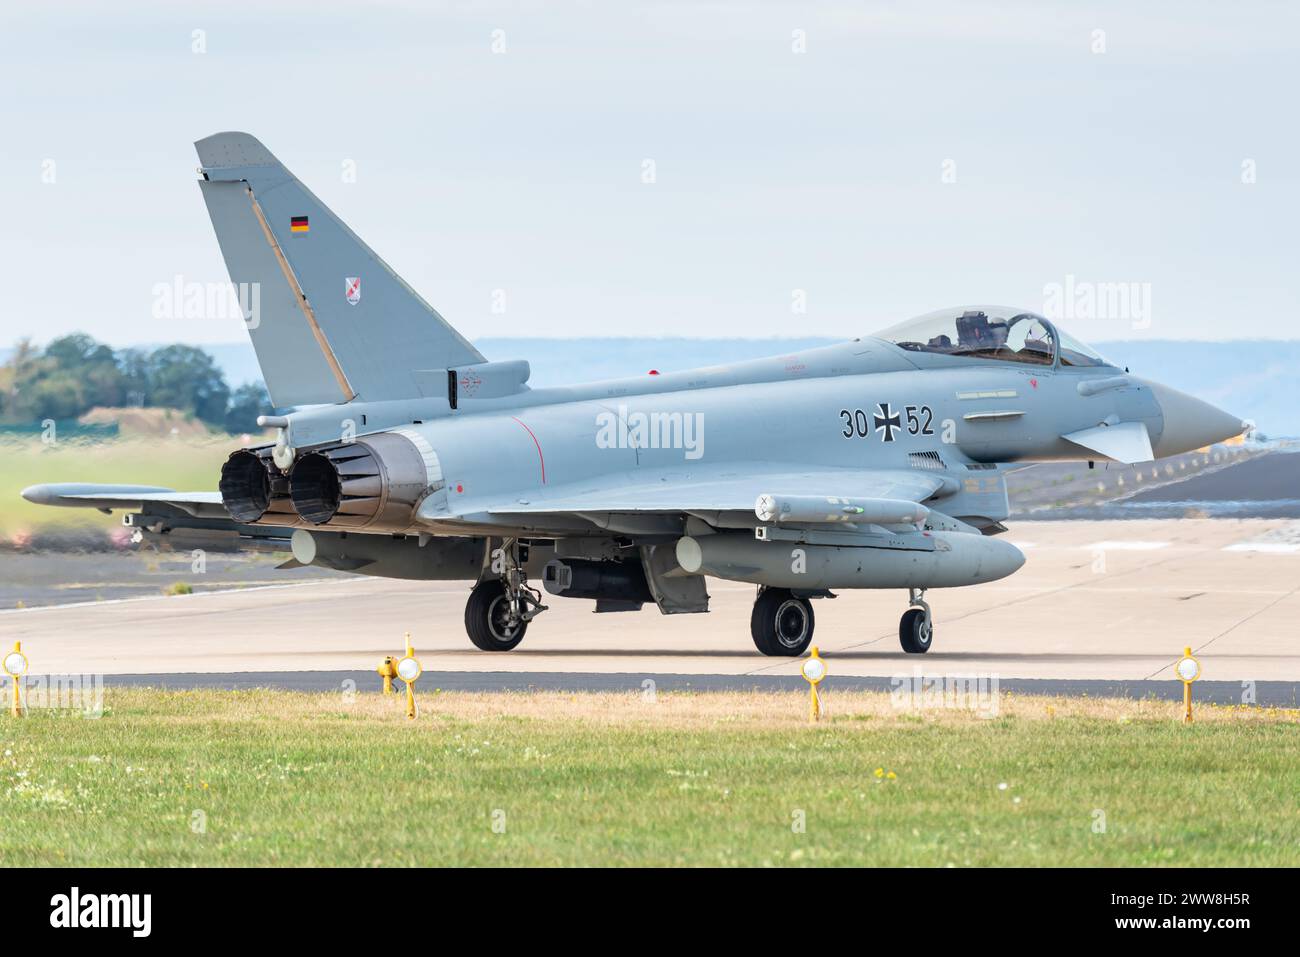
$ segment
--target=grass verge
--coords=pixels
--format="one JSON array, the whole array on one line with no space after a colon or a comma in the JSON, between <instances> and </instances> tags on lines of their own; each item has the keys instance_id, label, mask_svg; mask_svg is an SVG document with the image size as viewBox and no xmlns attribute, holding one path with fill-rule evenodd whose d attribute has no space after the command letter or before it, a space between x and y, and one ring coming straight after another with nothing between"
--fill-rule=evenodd
<instances>
[{"instance_id":1,"label":"grass verge","mask_svg":"<svg viewBox=\"0 0 1300 957\"><path fill-rule=\"evenodd\" d=\"M31 504L20 497L21 490L29 485L62 482L83 482L155 485L187 491L216 489L222 463L239 444L236 438L224 436L210 439L119 439L102 442L64 440L47 446L36 439L0 441L0 536L12 535L50 525L69 525L108 529L121 526L120 512L108 517L90 509L53 508Z\"/></svg>"},{"instance_id":2,"label":"grass verge","mask_svg":"<svg viewBox=\"0 0 1300 957\"><path fill-rule=\"evenodd\" d=\"M1202 708L1194 726L1180 725L1176 706L1163 703L1004 697L996 719L955 711L899 712L883 694L829 694L827 720L807 725L805 696L788 694L442 694L423 691L420 717L408 723L400 699L370 695L108 690L100 719L34 709L25 720L2 719L0 758L0 858L10 865L821 865L1300 865L1300 713L1282 710Z\"/></svg>"}]
</instances>

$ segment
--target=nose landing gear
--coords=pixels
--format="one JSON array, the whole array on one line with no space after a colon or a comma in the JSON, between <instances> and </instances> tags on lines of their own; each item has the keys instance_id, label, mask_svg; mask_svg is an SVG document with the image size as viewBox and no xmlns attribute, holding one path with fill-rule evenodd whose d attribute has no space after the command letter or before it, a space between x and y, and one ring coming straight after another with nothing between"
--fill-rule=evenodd
<instances>
[{"instance_id":1,"label":"nose landing gear","mask_svg":"<svg viewBox=\"0 0 1300 957\"><path fill-rule=\"evenodd\" d=\"M923 654L929 650L933 639L933 625L930 607L923 599L925 589L911 588L909 592L909 608L903 615L900 621L899 632L901 646L905 652L913 654Z\"/></svg>"}]
</instances>

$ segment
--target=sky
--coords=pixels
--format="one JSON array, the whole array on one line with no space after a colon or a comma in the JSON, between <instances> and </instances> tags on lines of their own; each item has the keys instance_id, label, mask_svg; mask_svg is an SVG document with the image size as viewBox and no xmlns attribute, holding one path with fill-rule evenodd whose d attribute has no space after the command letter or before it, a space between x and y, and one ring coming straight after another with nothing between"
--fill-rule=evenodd
<instances>
[{"instance_id":1,"label":"sky","mask_svg":"<svg viewBox=\"0 0 1300 957\"><path fill-rule=\"evenodd\" d=\"M250 131L466 336L860 336L920 313L962 303L1005 303L1050 313L1082 340L1298 338L1294 280L1300 256L1300 131L1293 110L1300 79L1300 6L1293 3L1069 3L1065 2L709 3L131 3L5 4L0 13L0 249L6 269L0 343L84 331L112 344L241 342L245 332L236 316L158 316L160 286L228 278L197 187L192 141L221 129Z\"/></svg>"}]
</instances>

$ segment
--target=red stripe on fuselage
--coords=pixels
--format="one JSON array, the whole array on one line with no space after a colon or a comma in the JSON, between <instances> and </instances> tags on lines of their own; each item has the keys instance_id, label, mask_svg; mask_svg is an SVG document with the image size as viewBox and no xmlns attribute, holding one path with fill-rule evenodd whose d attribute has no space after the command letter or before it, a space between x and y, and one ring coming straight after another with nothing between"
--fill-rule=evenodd
<instances>
[{"instance_id":1,"label":"red stripe on fuselage","mask_svg":"<svg viewBox=\"0 0 1300 957\"><path fill-rule=\"evenodd\" d=\"M546 484L546 478L544 458L539 442L531 429L518 418L512 416L512 418L526 430L532 439L537 449L541 471L541 480L542 484Z\"/></svg>"}]
</instances>

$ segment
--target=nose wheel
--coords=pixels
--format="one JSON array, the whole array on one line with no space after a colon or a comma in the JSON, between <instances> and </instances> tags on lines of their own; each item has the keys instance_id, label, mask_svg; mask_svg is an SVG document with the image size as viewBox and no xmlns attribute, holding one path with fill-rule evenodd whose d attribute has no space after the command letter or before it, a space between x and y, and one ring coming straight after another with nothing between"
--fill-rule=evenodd
<instances>
[{"instance_id":1,"label":"nose wheel","mask_svg":"<svg viewBox=\"0 0 1300 957\"><path fill-rule=\"evenodd\" d=\"M906 653L915 654L923 654L929 650L933 639L933 625L930 607L923 599L924 589L909 589L909 603L911 607L903 615L900 621L899 632L901 646Z\"/></svg>"},{"instance_id":2,"label":"nose wheel","mask_svg":"<svg viewBox=\"0 0 1300 957\"><path fill-rule=\"evenodd\" d=\"M801 655L811 643L815 621L811 603L808 599L796 596L788 589L764 588L755 602L751 616L751 633L756 647L763 655L793 657Z\"/></svg>"}]
</instances>

